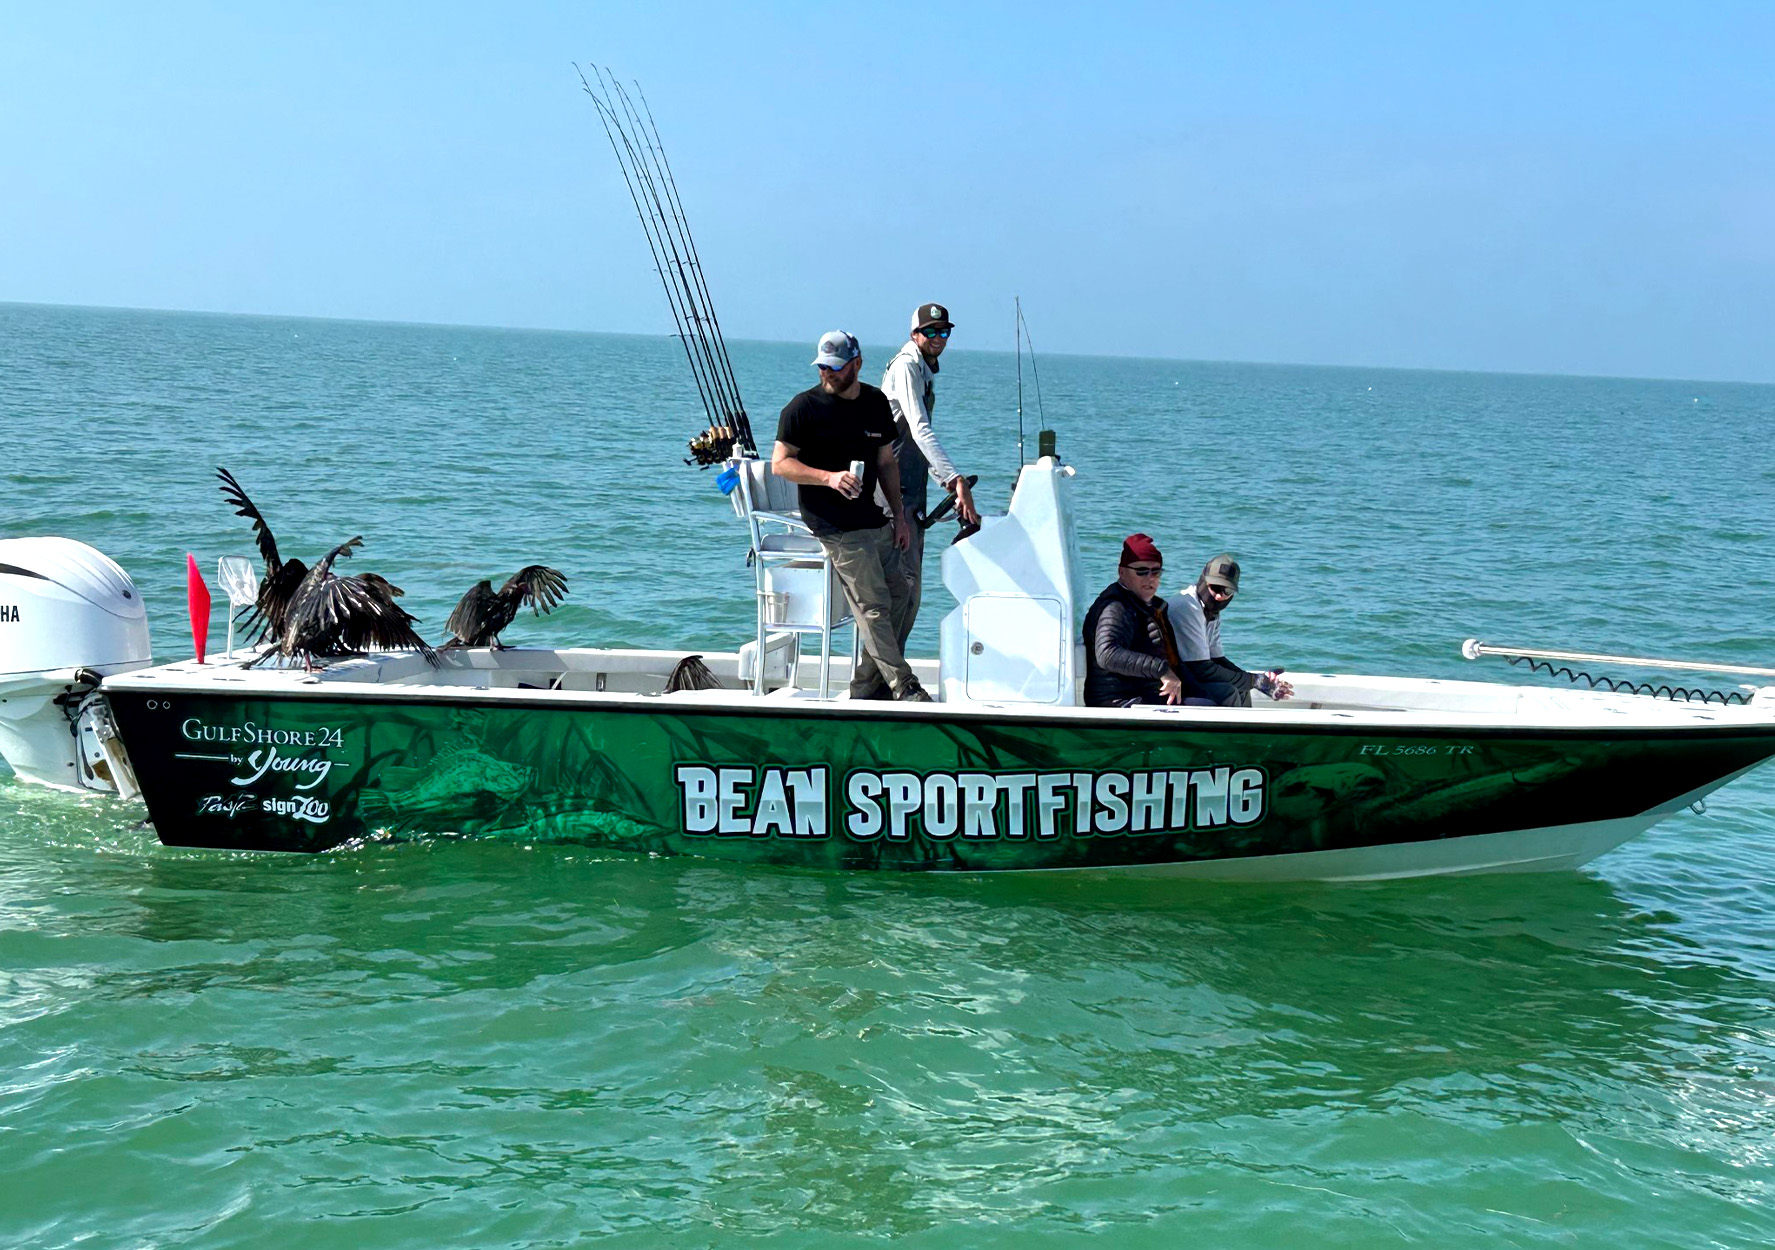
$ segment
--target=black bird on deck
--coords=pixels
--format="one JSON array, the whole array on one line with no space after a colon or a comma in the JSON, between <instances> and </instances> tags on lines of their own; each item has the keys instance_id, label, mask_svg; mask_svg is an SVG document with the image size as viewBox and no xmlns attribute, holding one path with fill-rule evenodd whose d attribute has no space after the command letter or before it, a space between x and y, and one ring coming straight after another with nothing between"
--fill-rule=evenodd
<instances>
[{"instance_id":1,"label":"black bird on deck","mask_svg":"<svg viewBox=\"0 0 1775 1250\"><path fill-rule=\"evenodd\" d=\"M219 466L217 473L223 484L220 489L237 514L251 520L265 567L255 604L241 608L236 620L248 645L255 645L267 639L280 640L286 631L289 606L308 572L307 566L299 559L281 560L274 535L261 514L232 474Z\"/></svg>"},{"instance_id":2,"label":"black bird on deck","mask_svg":"<svg viewBox=\"0 0 1775 1250\"><path fill-rule=\"evenodd\" d=\"M436 653L413 628L417 619L393 602L403 592L375 573L341 577L332 571L333 563L364 544L360 535L334 548L303 578L286 610L285 627L274 653L291 661L300 655L311 672L315 660L356 655L368 650L417 649L431 665L439 663Z\"/></svg>"},{"instance_id":3,"label":"black bird on deck","mask_svg":"<svg viewBox=\"0 0 1775 1250\"><path fill-rule=\"evenodd\" d=\"M513 622L522 606L529 606L534 614L550 612L568 593L566 577L557 570L543 565L532 565L519 570L495 593L489 580L481 580L462 597L445 625L453 636L442 647L480 647L503 648L497 636Z\"/></svg>"}]
</instances>

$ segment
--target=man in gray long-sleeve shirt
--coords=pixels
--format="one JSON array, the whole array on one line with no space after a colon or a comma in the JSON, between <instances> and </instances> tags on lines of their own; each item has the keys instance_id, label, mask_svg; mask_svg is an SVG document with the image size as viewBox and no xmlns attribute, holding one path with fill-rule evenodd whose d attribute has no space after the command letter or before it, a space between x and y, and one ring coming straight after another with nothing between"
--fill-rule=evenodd
<instances>
[{"instance_id":1,"label":"man in gray long-sleeve shirt","mask_svg":"<svg viewBox=\"0 0 1775 1250\"><path fill-rule=\"evenodd\" d=\"M958 516L965 526L979 526L979 518L966 480L959 473L932 428L931 415L935 402L934 378L953 326L944 305L928 303L919 306L912 315L910 339L888 363L881 386L895 417L897 435L894 447L907 518L914 522L926 512L928 479L955 495ZM910 610L905 614L899 639L903 649L916 618L922 589L923 527L911 524L911 547L902 553L901 564L910 586Z\"/></svg>"}]
</instances>

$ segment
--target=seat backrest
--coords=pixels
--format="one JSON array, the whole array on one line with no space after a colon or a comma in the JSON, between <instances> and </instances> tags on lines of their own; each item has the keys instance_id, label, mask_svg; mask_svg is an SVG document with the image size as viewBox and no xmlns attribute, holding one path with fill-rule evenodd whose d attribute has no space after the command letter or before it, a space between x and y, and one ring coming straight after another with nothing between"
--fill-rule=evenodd
<instances>
[{"instance_id":1,"label":"seat backrest","mask_svg":"<svg viewBox=\"0 0 1775 1250\"><path fill-rule=\"evenodd\" d=\"M799 494L795 484L778 477L772 472L770 461L762 459L739 460L739 466L748 503L752 509L772 512L799 518Z\"/></svg>"}]
</instances>

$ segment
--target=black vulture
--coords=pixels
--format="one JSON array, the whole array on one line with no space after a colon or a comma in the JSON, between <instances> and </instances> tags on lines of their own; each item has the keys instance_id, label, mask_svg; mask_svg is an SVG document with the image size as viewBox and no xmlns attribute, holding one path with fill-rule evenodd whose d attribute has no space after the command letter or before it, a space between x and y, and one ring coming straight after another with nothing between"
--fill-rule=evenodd
<instances>
[{"instance_id":1,"label":"black vulture","mask_svg":"<svg viewBox=\"0 0 1775 1250\"><path fill-rule=\"evenodd\" d=\"M481 580L463 596L447 621L446 627L452 635L443 647L482 647L503 648L497 636L513 622L522 606L529 606L534 613L549 613L568 593L567 582L562 572L546 566L532 565L524 568L510 578L498 592L493 591L490 580Z\"/></svg>"},{"instance_id":2,"label":"black vulture","mask_svg":"<svg viewBox=\"0 0 1775 1250\"><path fill-rule=\"evenodd\" d=\"M242 607L236 619L247 645L256 645L268 638L280 641L288 628L288 610L297 590L308 573L306 565L299 559L281 560L274 535L262 515L230 472L220 466L216 472L224 484L220 489L237 514L251 520L265 567L255 604Z\"/></svg>"},{"instance_id":3,"label":"black vulture","mask_svg":"<svg viewBox=\"0 0 1775 1250\"><path fill-rule=\"evenodd\" d=\"M368 650L417 649L433 666L438 662L436 653L413 628L416 619L393 601L403 592L375 573L343 577L331 571L336 558L347 557L364 542L360 535L332 549L303 579L286 611L286 627L274 653L291 661L300 655L311 672L315 660L356 655Z\"/></svg>"}]
</instances>

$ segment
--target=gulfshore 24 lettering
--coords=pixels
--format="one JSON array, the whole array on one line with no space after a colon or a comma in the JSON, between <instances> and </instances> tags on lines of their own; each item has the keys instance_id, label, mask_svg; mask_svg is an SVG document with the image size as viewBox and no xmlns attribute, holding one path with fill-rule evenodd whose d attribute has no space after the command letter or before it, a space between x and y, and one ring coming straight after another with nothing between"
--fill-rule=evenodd
<instances>
[{"instance_id":1,"label":"gulfshore 24 lettering","mask_svg":"<svg viewBox=\"0 0 1775 1250\"><path fill-rule=\"evenodd\" d=\"M350 765L326 757L327 749L343 747L343 730L332 726L303 729L274 728L249 721L239 725L210 724L195 716L182 721L179 732L188 742L223 748L228 754L186 754L180 758L217 761L232 766L227 780L235 792L200 796L197 813L233 819L248 810L314 824L326 823L331 815L331 802L315 793L334 768ZM250 789L266 779L289 779L295 793L288 796L265 796Z\"/></svg>"}]
</instances>

